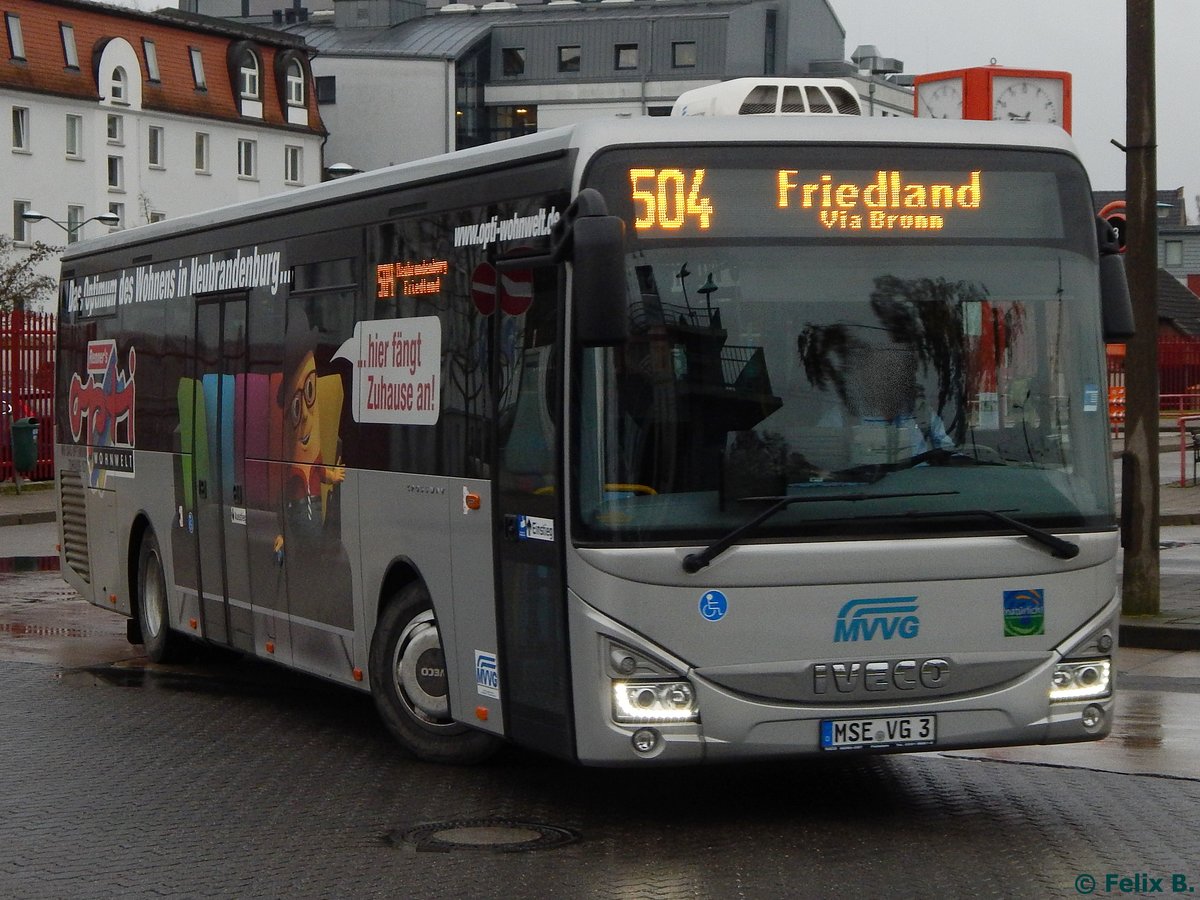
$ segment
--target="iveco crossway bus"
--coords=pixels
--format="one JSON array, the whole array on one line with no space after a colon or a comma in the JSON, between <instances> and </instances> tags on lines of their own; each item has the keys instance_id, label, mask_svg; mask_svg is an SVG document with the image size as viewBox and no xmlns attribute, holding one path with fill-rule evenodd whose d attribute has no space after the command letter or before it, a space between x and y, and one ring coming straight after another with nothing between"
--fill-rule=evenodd
<instances>
[{"instance_id":1,"label":"iveco crossway bus","mask_svg":"<svg viewBox=\"0 0 1200 900\"><path fill-rule=\"evenodd\" d=\"M371 693L389 730L419 758L479 761L504 740L589 765L637 765L1095 740L1111 728L1118 540L1106 418L1104 341L1128 330L1130 315L1119 258L1093 215L1088 181L1066 133L1052 127L844 118L672 118L587 123L357 176L71 245L63 259L56 433L64 576L91 602L124 615L152 661L167 661L199 641L220 645Z\"/></svg>"}]
</instances>

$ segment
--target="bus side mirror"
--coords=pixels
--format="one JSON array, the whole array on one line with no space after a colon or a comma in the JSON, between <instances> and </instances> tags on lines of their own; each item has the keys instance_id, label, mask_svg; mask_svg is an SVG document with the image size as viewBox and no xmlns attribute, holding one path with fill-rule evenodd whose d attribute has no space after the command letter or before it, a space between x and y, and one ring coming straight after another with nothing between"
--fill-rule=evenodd
<instances>
[{"instance_id":1,"label":"bus side mirror","mask_svg":"<svg viewBox=\"0 0 1200 900\"><path fill-rule=\"evenodd\" d=\"M1117 235L1109 222L1103 218L1097 217L1097 231L1099 251L1101 305L1103 338L1107 342L1122 342L1135 334L1132 304L1125 272L1121 257Z\"/></svg>"},{"instance_id":2,"label":"bus side mirror","mask_svg":"<svg viewBox=\"0 0 1200 900\"><path fill-rule=\"evenodd\" d=\"M571 253L573 276L573 310L576 336L584 347L618 346L628 340L628 306L624 254L624 223L620 217L605 215L585 215L574 219Z\"/></svg>"}]
</instances>

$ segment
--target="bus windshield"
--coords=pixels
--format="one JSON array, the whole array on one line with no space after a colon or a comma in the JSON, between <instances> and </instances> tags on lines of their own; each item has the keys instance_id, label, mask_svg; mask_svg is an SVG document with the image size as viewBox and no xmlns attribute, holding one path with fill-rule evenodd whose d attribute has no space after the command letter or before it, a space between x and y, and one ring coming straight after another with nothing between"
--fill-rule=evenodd
<instances>
[{"instance_id":1,"label":"bus windshield","mask_svg":"<svg viewBox=\"0 0 1200 900\"><path fill-rule=\"evenodd\" d=\"M996 532L997 518L969 514L985 509L1042 529L1112 528L1114 518L1111 465L1104 451L1107 420L1094 236L1085 177L1066 156L1007 151L941 149L932 167L914 151L889 149L769 148L732 163L716 149L688 152L689 169L678 167L679 152L613 151L589 172L629 227L627 268L630 339L621 347L583 350L579 373L576 537L586 542L671 542L717 538L786 497L797 497L756 529L753 539L825 539Z\"/></svg>"}]
</instances>

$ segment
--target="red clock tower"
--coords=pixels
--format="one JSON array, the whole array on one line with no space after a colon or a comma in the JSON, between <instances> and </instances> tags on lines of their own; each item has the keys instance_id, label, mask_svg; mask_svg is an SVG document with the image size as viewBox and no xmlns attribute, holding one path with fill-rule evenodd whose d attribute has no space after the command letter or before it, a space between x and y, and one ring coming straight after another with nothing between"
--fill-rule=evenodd
<instances>
[{"instance_id":1,"label":"red clock tower","mask_svg":"<svg viewBox=\"0 0 1200 900\"><path fill-rule=\"evenodd\" d=\"M914 78L914 115L918 117L953 118L1015 122L1038 122L1056 124L1071 132L1071 74L1063 71L1020 69L991 65L919 75Z\"/></svg>"}]
</instances>

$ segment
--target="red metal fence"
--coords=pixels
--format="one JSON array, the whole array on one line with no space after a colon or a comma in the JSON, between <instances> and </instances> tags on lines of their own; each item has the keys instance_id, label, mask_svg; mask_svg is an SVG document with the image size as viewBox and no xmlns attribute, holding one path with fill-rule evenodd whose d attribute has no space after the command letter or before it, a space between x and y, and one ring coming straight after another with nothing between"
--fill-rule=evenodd
<instances>
[{"instance_id":1,"label":"red metal fence","mask_svg":"<svg viewBox=\"0 0 1200 900\"><path fill-rule=\"evenodd\" d=\"M21 473L22 477L38 480L53 479L54 427L54 373L56 320L53 314L15 310L9 313L0 313L0 482L14 478L9 408L12 407L11 418L18 419L32 417L38 420L37 461L34 471Z\"/></svg>"},{"instance_id":2,"label":"red metal fence","mask_svg":"<svg viewBox=\"0 0 1200 900\"><path fill-rule=\"evenodd\" d=\"M1160 335L1158 343L1159 417L1173 421L1180 416L1200 413L1200 340L1192 338L1175 338ZM1109 411L1114 430L1120 430L1124 425L1125 402L1125 363L1123 346L1110 346L1108 356Z\"/></svg>"},{"instance_id":3,"label":"red metal fence","mask_svg":"<svg viewBox=\"0 0 1200 900\"><path fill-rule=\"evenodd\" d=\"M1193 339L1169 339L1160 337L1158 345L1160 408L1163 415L1179 416L1200 412L1200 341Z\"/></svg>"}]
</instances>

